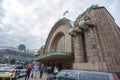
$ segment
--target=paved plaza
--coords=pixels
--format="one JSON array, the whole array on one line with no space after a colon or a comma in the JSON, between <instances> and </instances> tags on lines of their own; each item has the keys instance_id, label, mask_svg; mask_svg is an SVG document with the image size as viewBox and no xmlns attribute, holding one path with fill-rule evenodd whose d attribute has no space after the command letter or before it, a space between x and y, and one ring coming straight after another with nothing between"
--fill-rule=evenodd
<instances>
[{"instance_id":1,"label":"paved plaza","mask_svg":"<svg viewBox=\"0 0 120 80\"><path fill-rule=\"evenodd\" d=\"M31 79L31 75L29 80L46 80L47 76L51 76L49 75L48 75L45 73L44 72L42 78L38 77L40 76L40 74L39 72L36 76L36 79L32 78ZM17 80L25 80L25 77L21 77Z\"/></svg>"}]
</instances>

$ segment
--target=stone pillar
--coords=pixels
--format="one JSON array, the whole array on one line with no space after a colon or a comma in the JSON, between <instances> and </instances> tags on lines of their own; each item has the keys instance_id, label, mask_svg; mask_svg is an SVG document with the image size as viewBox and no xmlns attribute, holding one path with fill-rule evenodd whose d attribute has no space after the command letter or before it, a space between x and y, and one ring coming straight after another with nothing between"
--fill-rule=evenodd
<instances>
[{"instance_id":1,"label":"stone pillar","mask_svg":"<svg viewBox=\"0 0 120 80\"><path fill-rule=\"evenodd\" d=\"M77 33L74 37L74 55L75 63L80 63L84 61L84 60L83 57L84 59L83 54L83 50L81 38L82 38L80 34L81 34L80 32L78 35Z\"/></svg>"},{"instance_id":2,"label":"stone pillar","mask_svg":"<svg viewBox=\"0 0 120 80\"><path fill-rule=\"evenodd\" d=\"M74 39L74 46L73 44L74 48L74 62L76 63L80 63L84 61L83 57L84 58L83 56L83 50L82 41L81 37L82 39L81 35L82 31L80 28L76 27L69 32L69 33Z\"/></svg>"},{"instance_id":3,"label":"stone pillar","mask_svg":"<svg viewBox=\"0 0 120 80\"><path fill-rule=\"evenodd\" d=\"M85 36L86 50L87 54L88 62L94 62L92 63L100 61L99 60L97 51L97 47L94 34L93 28L89 28L86 30L85 30L84 34L85 32Z\"/></svg>"},{"instance_id":4,"label":"stone pillar","mask_svg":"<svg viewBox=\"0 0 120 80\"><path fill-rule=\"evenodd\" d=\"M81 27L84 31L84 36L85 40L84 38L86 47L87 58L88 62L94 62L92 63L96 62L99 62L99 59L97 51L97 46L95 37L94 33L94 29L95 25L94 22L89 18L91 17L85 16L84 19L84 21L82 21L79 23L79 27Z\"/></svg>"}]
</instances>

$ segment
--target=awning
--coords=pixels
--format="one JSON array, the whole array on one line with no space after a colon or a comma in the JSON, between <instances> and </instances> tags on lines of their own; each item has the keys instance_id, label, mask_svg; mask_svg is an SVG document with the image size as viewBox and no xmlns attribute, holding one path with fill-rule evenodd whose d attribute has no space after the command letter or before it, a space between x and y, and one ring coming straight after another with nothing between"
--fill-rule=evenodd
<instances>
[{"instance_id":1,"label":"awning","mask_svg":"<svg viewBox=\"0 0 120 80\"><path fill-rule=\"evenodd\" d=\"M44 54L41 55L34 58L36 59L33 60L38 61L44 61L57 60L61 59L70 58L72 57L72 53L68 52L55 51L51 51L51 52Z\"/></svg>"}]
</instances>

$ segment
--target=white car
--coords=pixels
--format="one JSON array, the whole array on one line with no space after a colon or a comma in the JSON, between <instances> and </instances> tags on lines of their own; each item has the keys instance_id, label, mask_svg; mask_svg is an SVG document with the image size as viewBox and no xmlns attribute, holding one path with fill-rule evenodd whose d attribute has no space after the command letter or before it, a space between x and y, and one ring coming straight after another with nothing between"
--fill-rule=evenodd
<instances>
[{"instance_id":1,"label":"white car","mask_svg":"<svg viewBox=\"0 0 120 80\"><path fill-rule=\"evenodd\" d=\"M20 76L25 76L26 74L27 69L25 69L25 67L21 65L16 65L14 68L14 76L12 77L17 78Z\"/></svg>"},{"instance_id":2,"label":"white car","mask_svg":"<svg viewBox=\"0 0 120 80\"><path fill-rule=\"evenodd\" d=\"M20 76L22 76L26 75L26 73L27 69L23 68L25 67L21 65L16 65L12 66L6 67L1 67L0 70L0 79L6 78L10 78L11 77L16 79L17 78Z\"/></svg>"}]
</instances>

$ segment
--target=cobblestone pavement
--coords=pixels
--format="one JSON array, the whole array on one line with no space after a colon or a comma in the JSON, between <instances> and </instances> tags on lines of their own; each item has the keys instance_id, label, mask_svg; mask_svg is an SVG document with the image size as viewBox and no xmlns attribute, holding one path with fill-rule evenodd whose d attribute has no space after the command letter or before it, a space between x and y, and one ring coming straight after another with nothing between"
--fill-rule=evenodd
<instances>
[{"instance_id":1,"label":"cobblestone pavement","mask_svg":"<svg viewBox=\"0 0 120 80\"><path fill-rule=\"evenodd\" d=\"M46 79L48 75L45 73L44 72L42 78L39 78L40 74L39 73L36 75L36 79L32 78L31 79L31 75L29 80L46 80ZM18 80L25 80L25 77L19 77L21 78L17 79ZM49 76L50 76L50 75L49 74Z\"/></svg>"}]
</instances>

